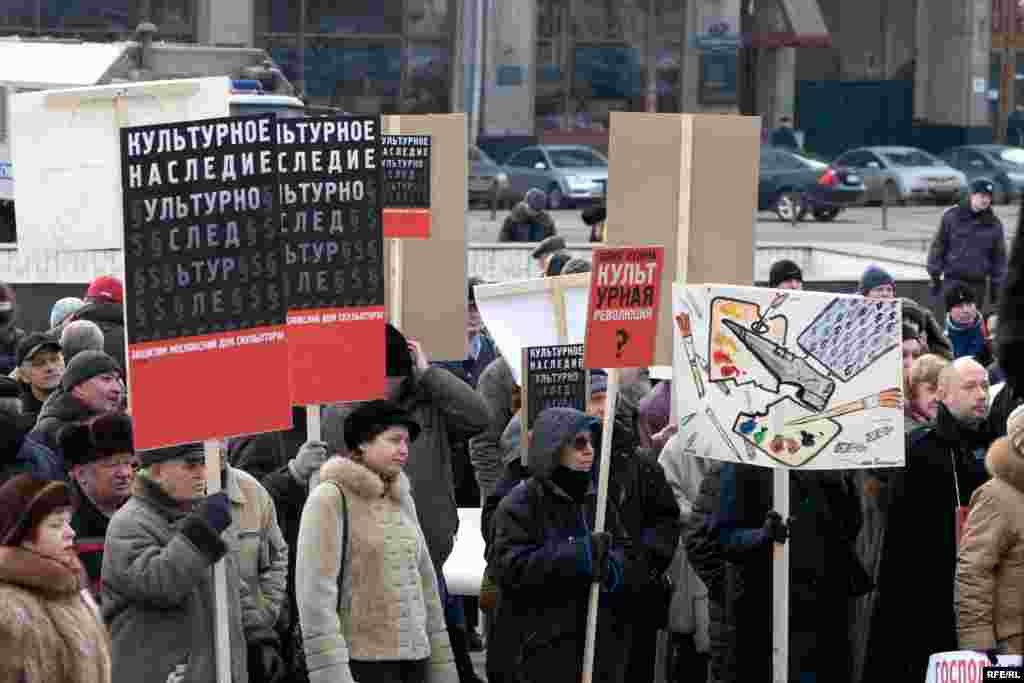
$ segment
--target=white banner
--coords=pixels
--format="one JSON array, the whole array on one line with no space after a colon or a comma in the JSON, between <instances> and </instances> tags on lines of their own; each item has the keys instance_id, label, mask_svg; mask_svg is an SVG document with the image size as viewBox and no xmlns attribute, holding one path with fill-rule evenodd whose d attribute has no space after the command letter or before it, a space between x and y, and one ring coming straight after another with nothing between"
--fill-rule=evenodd
<instances>
[{"instance_id":1,"label":"white banner","mask_svg":"<svg viewBox=\"0 0 1024 683\"><path fill-rule=\"evenodd\" d=\"M929 659L929 665L926 678L926 683L980 683L984 682L983 673L984 668L992 666L986 655L975 651L958 651L934 654ZM1019 655L999 655L997 664L1002 667L1011 666L1021 666L1023 658Z\"/></svg>"},{"instance_id":2,"label":"white banner","mask_svg":"<svg viewBox=\"0 0 1024 683\"><path fill-rule=\"evenodd\" d=\"M872 300L857 296L736 286L686 286L676 283L672 292L675 340L674 385L678 400L681 434L696 436L688 446L701 456L768 467L829 470L904 466L904 449L901 338L901 312L899 300Z\"/></svg>"}]
</instances>

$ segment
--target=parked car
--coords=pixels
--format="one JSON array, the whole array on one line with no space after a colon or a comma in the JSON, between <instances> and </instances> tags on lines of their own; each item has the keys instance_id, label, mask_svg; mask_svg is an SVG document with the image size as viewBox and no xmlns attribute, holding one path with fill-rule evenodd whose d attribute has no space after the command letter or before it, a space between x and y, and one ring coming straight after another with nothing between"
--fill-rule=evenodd
<instances>
[{"instance_id":1,"label":"parked car","mask_svg":"<svg viewBox=\"0 0 1024 683\"><path fill-rule=\"evenodd\" d=\"M605 195L608 176L608 161L603 155L588 146L574 145L540 145L523 148L514 154L505 162L504 169L509 179L510 193L517 197L523 196L530 188L539 188L548 193L548 209L570 208L573 203L584 201L594 201L602 199Z\"/></svg>"},{"instance_id":2,"label":"parked car","mask_svg":"<svg viewBox=\"0 0 1024 683\"><path fill-rule=\"evenodd\" d=\"M499 164L489 157L485 152L474 145L469 145L468 150L469 171L468 186L469 203L477 201L490 202L494 195L500 200L507 190L508 186L508 177Z\"/></svg>"},{"instance_id":3,"label":"parked car","mask_svg":"<svg viewBox=\"0 0 1024 683\"><path fill-rule=\"evenodd\" d=\"M846 169L830 167L826 164L805 158L781 148L765 146L761 148L758 199L758 208L762 211L774 211L781 220L789 222L803 219L808 212L818 221L832 221L846 207L860 202L865 190L863 182L857 174Z\"/></svg>"},{"instance_id":4,"label":"parked car","mask_svg":"<svg viewBox=\"0 0 1024 683\"><path fill-rule=\"evenodd\" d=\"M1020 196L1024 190L1024 148L993 144L955 147L944 152L940 157L947 163L965 174L969 183L979 179L987 179L994 183L996 190L993 203L1004 204Z\"/></svg>"},{"instance_id":5,"label":"parked car","mask_svg":"<svg viewBox=\"0 0 1024 683\"><path fill-rule=\"evenodd\" d=\"M910 201L934 200L938 202L956 202L968 186L966 175L934 156L920 149L909 147L866 147L847 151L837 159L833 165L853 169L863 177L867 190L867 201L884 201L891 204L900 204Z\"/></svg>"}]
</instances>

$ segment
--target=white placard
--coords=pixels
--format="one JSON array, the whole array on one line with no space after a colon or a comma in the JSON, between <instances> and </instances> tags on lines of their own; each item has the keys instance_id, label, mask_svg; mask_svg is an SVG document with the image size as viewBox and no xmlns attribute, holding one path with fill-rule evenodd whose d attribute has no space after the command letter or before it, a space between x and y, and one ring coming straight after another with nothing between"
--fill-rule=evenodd
<instances>
[{"instance_id":1,"label":"white placard","mask_svg":"<svg viewBox=\"0 0 1024 683\"><path fill-rule=\"evenodd\" d=\"M679 406L680 432L692 436L686 447L700 456L767 467L828 470L904 466L901 330L902 320L899 300L874 300L856 296L721 285L691 286L673 285L675 389Z\"/></svg>"},{"instance_id":2,"label":"white placard","mask_svg":"<svg viewBox=\"0 0 1024 683\"><path fill-rule=\"evenodd\" d=\"M120 164L120 128L223 117L230 115L230 80L226 77L156 81L26 93L10 97L12 162L18 173L14 189L19 248L76 251L122 248L123 236L122 182Z\"/></svg>"},{"instance_id":3,"label":"white placard","mask_svg":"<svg viewBox=\"0 0 1024 683\"><path fill-rule=\"evenodd\" d=\"M983 680L983 669L991 666L987 655L974 651L958 651L934 654L930 657L925 683L969 683L975 681L979 683ZM1020 666L1023 658L1019 655L998 655L998 666Z\"/></svg>"}]
</instances>

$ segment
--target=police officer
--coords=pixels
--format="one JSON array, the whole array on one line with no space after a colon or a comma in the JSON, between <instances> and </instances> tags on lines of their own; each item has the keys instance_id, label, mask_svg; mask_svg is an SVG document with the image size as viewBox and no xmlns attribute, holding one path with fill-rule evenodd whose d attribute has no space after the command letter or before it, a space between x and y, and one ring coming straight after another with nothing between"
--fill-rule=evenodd
<instances>
[{"instance_id":1,"label":"police officer","mask_svg":"<svg viewBox=\"0 0 1024 683\"><path fill-rule=\"evenodd\" d=\"M991 300L993 304L1000 293L1007 271L1007 253L1004 227L991 208L994 185L990 180L980 179L971 183L969 196L966 202L951 208L944 213L929 252L927 269L933 282L932 294L937 297L960 282L971 289L980 305L984 304L987 284L991 280Z\"/></svg>"}]
</instances>

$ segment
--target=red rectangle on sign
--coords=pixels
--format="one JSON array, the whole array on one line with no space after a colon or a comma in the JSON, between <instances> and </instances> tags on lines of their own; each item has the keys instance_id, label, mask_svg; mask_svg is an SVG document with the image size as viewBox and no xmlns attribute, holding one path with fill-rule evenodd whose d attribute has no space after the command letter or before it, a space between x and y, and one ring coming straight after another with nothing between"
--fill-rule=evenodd
<instances>
[{"instance_id":1,"label":"red rectangle on sign","mask_svg":"<svg viewBox=\"0 0 1024 683\"><path fill-rule=\"evenodd\" d=\"M383 230L385 238L429 239L431 226L431 209L385 208L383 212Z\"/></svg>"},{"instance_id":2,"label":"red rectangle on sign","mask_svg":"<svg viewBox=\"0 0 1024 683\"><path fill-rule=\"evenodd\" d=\"M647 367L653 364L654 358L664 252L663 247L626 247L595 250L594 255L586 334L585 365L589 368L628 368Z\"/></svg>"},{"instance_id":3,"label":"red rectangle on sign","mask_svg":"<svg viewBox=\"0 0 1024 683\"><path fill-rule=\"evenodd\" d=\"M383 398L385 394L385 307L298 310L289 312L287 329L291 371L291 398L294 405L304 405Z\"/></svg>"},{"instance_id":4,"label":"red rectangle on sign","mask_svg":"<svg viewBox=\"0 0 1024 683\"><path fill-rule=\"evenodd\" d=\"M134 442L138 450L225 437L290 429L291 409L288 392L288 349L284 326L266 327L129 345L130 401L134 424Z\"/></svg>"}]
</instances>

